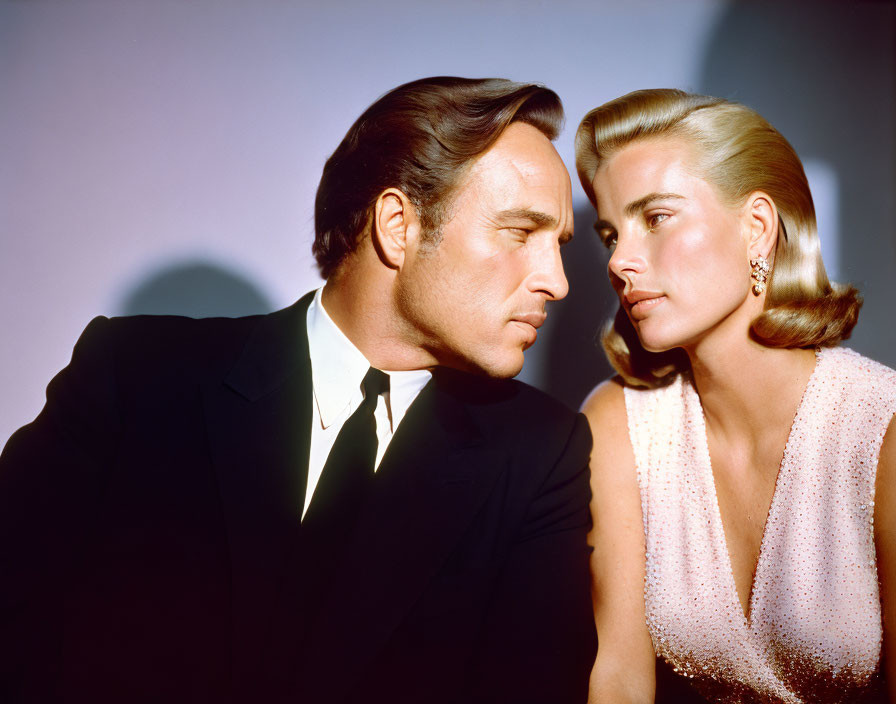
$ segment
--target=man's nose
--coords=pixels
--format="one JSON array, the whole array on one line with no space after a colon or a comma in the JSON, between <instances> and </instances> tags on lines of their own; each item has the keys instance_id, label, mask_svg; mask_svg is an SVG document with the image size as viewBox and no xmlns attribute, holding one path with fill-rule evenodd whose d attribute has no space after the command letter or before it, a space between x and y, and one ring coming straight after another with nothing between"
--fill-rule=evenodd
<instances>
[{"instance_id":1,"label":"man's nose","mask_svg":"<svg viewBox=\"0 0 896 704\"><path fill-rule=\"evenodd\" d=\"M568 294L569 286L564 270L559 245L555 245L550 251L540 258L539 265L536 276L531 279L530 288L534 291L544 293L549 300L561 300Z\"/></svg>"}]
</instances>

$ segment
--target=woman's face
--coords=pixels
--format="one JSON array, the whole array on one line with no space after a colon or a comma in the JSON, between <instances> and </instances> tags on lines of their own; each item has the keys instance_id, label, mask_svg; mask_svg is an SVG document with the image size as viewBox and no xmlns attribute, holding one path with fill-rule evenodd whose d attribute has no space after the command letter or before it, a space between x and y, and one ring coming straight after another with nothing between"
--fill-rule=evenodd
<instances>
[{"instance_id":1,"label":"woman's face","mask_svg":"<svg viewBox=\"0 0 896 704\"><path fill-rule=\"evenodd\" d=\"M749 327L755 305L750 301L749 222L743 208L731 208L721 200L714 186L698 175L694 148L682 138L663 137L640 139L620 149L601 166L593 181L598 213L596 229L612 253L608 267L611 282L645 349L656 352L678 347L692 348L714 330L725 329L743 335Z\"/></svg>"}]
</instances>

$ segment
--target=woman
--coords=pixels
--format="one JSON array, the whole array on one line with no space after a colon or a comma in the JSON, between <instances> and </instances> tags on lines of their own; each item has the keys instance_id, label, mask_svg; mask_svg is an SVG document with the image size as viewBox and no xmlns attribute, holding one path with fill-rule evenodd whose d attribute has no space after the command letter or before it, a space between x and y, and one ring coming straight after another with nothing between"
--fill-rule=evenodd
<instances>
[{"instance_id":1,"label":"woman","mask_svg":"<svg viewBox=\"0 0 896 704\"><path fill-rule=\"evenodd\" d=\"M657 693L654 671L657 655L710 700L741 702L855 701L881 693L881 651L896 652L896 592L896 539L896 372L838 346L856 323L860 301L854 288L829 284L821 259L811 197L800 161L786 140L753 111L727 101L667 89L634 92L591 111L582 122L576 137L577 167L585 190L598 212L596 230L612 253L607 270L621 305L603 346L620 376L597 387L584 404L595 438L592 474L594 607L600 647L591 678L592 702L649 702ZM882 665L891 696L896 696L896 656Z\"/></svg>"}]
</instances>

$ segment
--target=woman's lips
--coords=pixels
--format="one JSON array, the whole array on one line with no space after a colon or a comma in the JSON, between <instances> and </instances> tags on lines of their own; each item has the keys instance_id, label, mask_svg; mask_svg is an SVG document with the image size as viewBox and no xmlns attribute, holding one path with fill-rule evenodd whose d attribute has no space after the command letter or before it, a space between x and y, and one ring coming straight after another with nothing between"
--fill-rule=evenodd
<instances>
[{"instance_id":1,"label":"woman's lips","mask_svg":"<svg viewBox=\"0 0 896 704\"><path fill-rule=\"evenodd\" d=\"M625 301L627 305L630 317L635 320L642 320L658 305L662 303L667 297L661 293L633 291L625 296Z\"/></svg>"}]
</instances>

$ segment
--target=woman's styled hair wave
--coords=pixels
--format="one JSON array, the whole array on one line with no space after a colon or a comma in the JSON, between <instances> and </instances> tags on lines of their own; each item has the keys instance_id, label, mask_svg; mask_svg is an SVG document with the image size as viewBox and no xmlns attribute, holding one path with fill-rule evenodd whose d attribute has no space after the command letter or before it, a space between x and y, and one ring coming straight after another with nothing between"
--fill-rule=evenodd
<instances>
[{"instance_id":1,"label":"woman's styled hair wave","mask_svg":"<svg viewBox=\"0 0 896 704\"><path fill-rule=\"evenodd\" d=\"M764 311L751 324L752 337L766 346L783 348L833 346L849 336L857 320L861 299L855 287L830 283L822 262L813 203L805 173L796 152L783 136L757 113L741 104L673 89L653 89L632 92L590 111L578 127L575 142L577 170L583 187L592 203L597 205L592 183L599 167L622 147L636 140L655 137L679 137L696 146L699 173L716 188L723 199L732 207L742 204L751 193L761 190L770 196L778 210L779 227L772 271L768 281ZM687 356L680 348L653 354L642 347L627 314L620 308L603 332L602 342L610 363L628 383L639 386L657 386L669 382L677 372L690 368Z\"/></svg>"}]
</instances>

